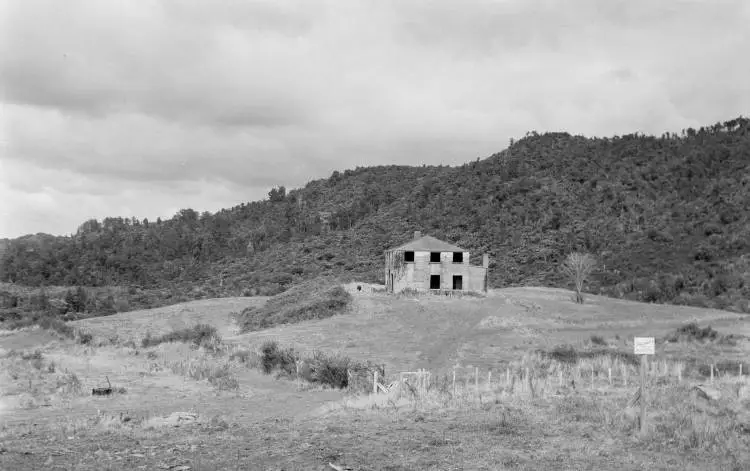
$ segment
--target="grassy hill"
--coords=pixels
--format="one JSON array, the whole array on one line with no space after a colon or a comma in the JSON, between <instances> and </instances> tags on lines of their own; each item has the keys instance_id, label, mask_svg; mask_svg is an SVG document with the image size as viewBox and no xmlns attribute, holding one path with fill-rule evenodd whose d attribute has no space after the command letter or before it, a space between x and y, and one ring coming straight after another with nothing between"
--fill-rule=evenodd
<instances>
[{"instance_id":1,"label":"grassy hill","mask_svg":"<svg viewBox=\"0 0 750 471\"><path fill-rule=\"evenodd\" d=\"M325 275L365 281L380 281L383 249L403 243L415 229L470 249L476 264L484 251L491 255L490 285L496 287L531 285L569 287L558 268L563 258L574 249L593 253L600 262L587 291L632 300L710 307L750 313L750 120L741 117L723 123L655 137L638 134L593 139L564 133L529 133L498 154L459 166L381 166L334 172L329 178L312 181L300 189L273 188L267 200L241 204L212 214L185 209L167 221L124 218L86 221L72 237L32 236L12 240L0 262L0 279L31 285L122 285L169 291L174 298L189 299L211 296L275 295L299 283Z\"/></svg>"}]
</instances>

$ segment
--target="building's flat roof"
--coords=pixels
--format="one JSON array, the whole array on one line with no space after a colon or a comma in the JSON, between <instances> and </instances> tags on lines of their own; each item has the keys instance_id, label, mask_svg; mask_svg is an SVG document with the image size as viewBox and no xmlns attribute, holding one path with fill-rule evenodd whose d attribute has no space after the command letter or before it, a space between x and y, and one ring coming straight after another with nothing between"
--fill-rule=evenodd
<instances>
[{"instance_id":1,"label":"building's flat roof","mask_svg":"<svg viewBox=\"0 0 750 471\"><path fill-rule=\"evenodd\" d=\"M443 252L465 252L466 250L457 246L440 240L428 235L426 235L416 239L412 240L400 246L387 250L390 251L420 251Z\"/></svg>"}]
</instances>

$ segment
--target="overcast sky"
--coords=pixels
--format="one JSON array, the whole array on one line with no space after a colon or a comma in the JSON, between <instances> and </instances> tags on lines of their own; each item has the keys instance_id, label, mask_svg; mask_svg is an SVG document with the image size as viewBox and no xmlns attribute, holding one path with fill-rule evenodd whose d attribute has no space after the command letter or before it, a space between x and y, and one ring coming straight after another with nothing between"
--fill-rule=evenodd
<instances>
[{"instance_id":1,"label":"overcast sky","mask_svg":"<svg viewBox=\"0 0 750 471\"><path fill-rule=\"evenodd\" d=\"M265 197L272 186L298 187L338 169L384 164L458 164L491 155L531 130L606 136L637 131L654 134L711 124L750 113L750 1L560 0L299 0L0 0L0 238L39 232L70 234L86 219L110 216L169 217L183 207L212 211Z\"/></svg>"}]
</instances>

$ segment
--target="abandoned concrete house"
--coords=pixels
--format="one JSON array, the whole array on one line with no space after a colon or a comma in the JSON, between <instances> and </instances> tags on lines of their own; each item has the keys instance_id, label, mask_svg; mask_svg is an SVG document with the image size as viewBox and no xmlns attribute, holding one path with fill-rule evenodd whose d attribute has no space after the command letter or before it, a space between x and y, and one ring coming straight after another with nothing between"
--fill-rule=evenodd
<instances>
[{"instance_id":1,"label":"abandoned concrete house","mask_svg":"<svg viewBox=\"0 0 750 471\"><path fill-rule=\"evenodd\" d=\"M398 292L408 289L437 292L450 291L461 291L486 292L489 261L488 254L483 255L483 266L472 266L469 262L469 251L427 235L423 236L416 230L413 240L400 246L385 251L385 283L387 292Z\"/></svg>"}]
</instances>

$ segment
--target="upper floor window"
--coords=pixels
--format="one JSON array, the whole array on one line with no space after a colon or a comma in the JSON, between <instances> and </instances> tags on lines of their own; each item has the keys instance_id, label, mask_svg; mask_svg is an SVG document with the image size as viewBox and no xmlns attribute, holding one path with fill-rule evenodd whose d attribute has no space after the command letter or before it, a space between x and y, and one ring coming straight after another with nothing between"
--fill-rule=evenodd
<instances>
[{"instance_id":1,"label":"upper floor window","mask_svg":"<svg viewBox=\"0 0 750 471\"><path fill-rule=\"evenodd\" d=\"M430 255L430 262L433 263L440 263L441 259L441 253L439 252L431 252Z\"/></svg>"},{"instance_id":2,"label":"upper floor window","mask_svg":"<svg viewBox=\"0 0 750 471\"><path fill-rule=\"evenodd\" d=\"M404 253L404 261L407 262L414 262L414 252L412 251L407 251L405 252Z\"/></svg>"},{"instance_id":3,"label":"upper floor window","mask_svg":"<svg viewBox=\"0 0 750 471\"><path fill-rule=\"evenodd\" d=\"M453 262L456 263L463 263L463 252L453 252Z\"/></svg>"}]
</instances>

